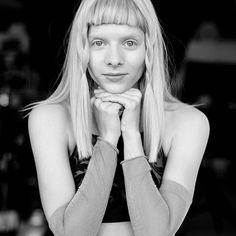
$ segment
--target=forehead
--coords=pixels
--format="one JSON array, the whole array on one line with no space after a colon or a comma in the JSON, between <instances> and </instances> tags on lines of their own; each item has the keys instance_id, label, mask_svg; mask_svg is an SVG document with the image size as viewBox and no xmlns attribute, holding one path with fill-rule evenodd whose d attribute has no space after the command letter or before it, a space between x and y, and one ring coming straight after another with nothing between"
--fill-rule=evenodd
<instances>
[{"instance_id":1,"label":"forehead","mask_svg":"<svg viewBox=\"0 0 236 236\"><path fill-rule=\"evenodd\" d=\"M88 24L89 26L94 25L112 24L123 25L127 25L139 27L141 29L145 32L146 30L147 24L146 19L136 4L134 0L93 0L93 4L91 5L89 10L85 15L85 20Z\"/></svg>"},{"instance_id":2,"label":"forehead","mask_svg":"<svg viewBox=\"0 0 236 236\"><path fill-rule=\"evenodd\" d=\"M119 37L132 36L142 38L144 37L144 33L143 32L140 28L133 26L126 25L108 24L104 24L100 25L96 25L98 26L92 25L90 26L89 31L89 38L98 37L104 36L113 37L113 36L119 38Z\"/></svg>"}]
</instances>

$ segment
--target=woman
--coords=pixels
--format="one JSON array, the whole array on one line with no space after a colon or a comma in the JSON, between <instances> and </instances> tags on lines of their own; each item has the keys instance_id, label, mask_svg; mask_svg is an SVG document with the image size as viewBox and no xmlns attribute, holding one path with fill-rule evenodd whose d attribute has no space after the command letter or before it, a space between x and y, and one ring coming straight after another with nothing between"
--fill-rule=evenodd
<instances>
[{"instance_id":1,"label":"woman","mask_svg":"<svg viewBox=\"0 0 236 236\"><path fill-rule=\"evenodd\" d=\"M160 26L150 0L84 0L77 11L71 29L66 60L64 65L62 79L56 91L46 100L36 105L29 116L29 130L36 166L42 203L46 218L54 235L77 235L122 236L174 235L183 221L191 203L198 171L206 145L209 133L208 119L200 111L193 107L182 103L172 96L169 90L166 53Z\"/></svg>"}]
</instances>

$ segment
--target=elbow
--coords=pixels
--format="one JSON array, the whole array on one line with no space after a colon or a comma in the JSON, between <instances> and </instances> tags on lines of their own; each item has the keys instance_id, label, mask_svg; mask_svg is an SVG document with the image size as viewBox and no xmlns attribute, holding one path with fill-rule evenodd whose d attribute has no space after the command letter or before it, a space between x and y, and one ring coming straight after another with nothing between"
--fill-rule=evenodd
<instances>
[{"instance_id":1,"label":"elbow","mask_svg":"<svg viewBox=\"0 0 236 236\"><path fill-rule=\"evenodd\" d=\"M160 235L171 236L172 236L176 234L176 233L179 229L183 222L185 218L186 214L185 215L181 215L180 217L180 215L177 217L172 214L171 215L169 211L168 214L166 216L166 220L164 226L163 224L164 229L163 230L163 234Z\"/></svg>"},{"instance_id":2,"label":"elbow","mask_svg":"<svg viewBox=\"0 0 236 236\"><path fill-rule=\"evenodd\" d=\"M155 235L167 236L171 236L175 235L178 230L180 227L184 219L184 217L178 217L178 218L173 216L169 210L163 214L161 219L159 220L160 224L154 224L155 229L153 231L150 235L153 235L153 232L160 232Z\"/></svg>"}]
</instances>

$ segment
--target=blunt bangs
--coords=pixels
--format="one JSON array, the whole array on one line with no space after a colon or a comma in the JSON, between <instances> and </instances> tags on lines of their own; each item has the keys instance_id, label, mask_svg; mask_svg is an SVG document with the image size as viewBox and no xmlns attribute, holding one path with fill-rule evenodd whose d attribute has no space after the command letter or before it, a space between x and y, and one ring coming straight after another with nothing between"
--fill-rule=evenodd
<instances>
[{"instance_id":1,"label":"blunt bangs","mask_svg":"<svg viewBox=\"0 0 236 236\"><path fill-rule=\"evenodd\" d=\"M147 24L145 18L136 5L133 0L97 0L95 2L91 8L87 17L88 17L87 21L89 25L113 24L124 24L140 28L143 32L146 32Z\"/></svg>"}]
</instances>

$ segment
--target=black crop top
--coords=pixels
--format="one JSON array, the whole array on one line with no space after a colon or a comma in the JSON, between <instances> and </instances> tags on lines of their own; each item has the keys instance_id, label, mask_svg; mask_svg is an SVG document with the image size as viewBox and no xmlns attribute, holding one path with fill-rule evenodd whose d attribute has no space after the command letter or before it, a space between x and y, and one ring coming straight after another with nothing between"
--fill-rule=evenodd
<instances>
[{"instance_id":1,"label":"black crop top","mask_svg":"<svg viewBox=\"0 0 236 236\"><path fill-rule=\"evenodd\" d=\"M120 136L117 147L119 151L118 157L118 163L115 174L112 187L107 206L104 217L102 222L105 223L130 221L126 199L125 190L124 180L122 166L120 163L123 159L123 140ZM79 160L78 155L76 147L70 158L70 164L75 183L76 189L77 190L81 184L85 175L89 161L89 159ZM158 188L160 187L162 177L166 161L166 158L163 153L162 148L157 158L157 162L153 163L149 163L151 167L151 174L153 179L155 183ZM95 145L98 136L93 135L93 145ZM142 140L143 136L141 132Z\"/></svg>"}]
</instances>

